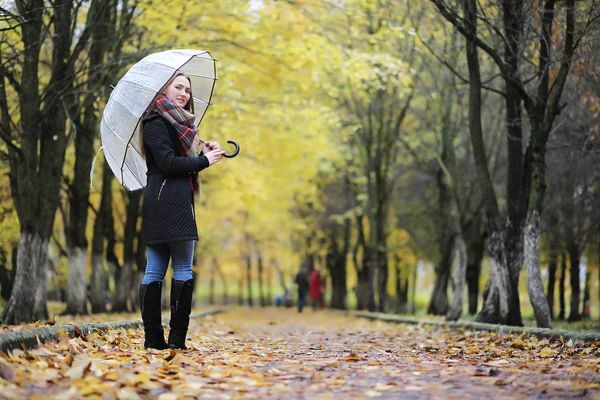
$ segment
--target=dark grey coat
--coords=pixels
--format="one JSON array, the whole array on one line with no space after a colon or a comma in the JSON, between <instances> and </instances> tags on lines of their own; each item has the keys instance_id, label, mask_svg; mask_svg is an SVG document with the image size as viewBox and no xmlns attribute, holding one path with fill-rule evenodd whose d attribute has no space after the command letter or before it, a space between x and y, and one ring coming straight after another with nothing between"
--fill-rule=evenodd
<instances>
[{"instance_id":1,"label":"dark grey coat","mask_svg":"<svg viewBox=\"0 0 600 400\"><path fill-rule=\"evenodd\" d=\"M143 140L147 169L147 181L142 208L142 227L145 244L153 244L192 240L198 240L191 175L209 167L209 160L203 155L196 157L187 157L182 155L176 130L169 122L157 114L152 113L143 121Z\"/></svg>"}]
</instances>

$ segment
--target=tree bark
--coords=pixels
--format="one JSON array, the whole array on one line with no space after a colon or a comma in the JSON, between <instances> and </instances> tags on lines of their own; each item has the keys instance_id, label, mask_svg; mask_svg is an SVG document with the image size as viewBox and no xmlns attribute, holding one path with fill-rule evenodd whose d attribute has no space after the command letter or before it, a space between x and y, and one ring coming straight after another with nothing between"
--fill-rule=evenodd
<instances>
[{"instance_id":1,"label":"tree bark","mask_svg":"<svg viewBox=\"0 0 600 400\"><path fill-rule=\"evenodd\" d=\"M4 311L3 320L4 324L17 324L39 320L44 320L48 319L48 314L45 302L44 293L38 293L39 288L45 291L47 278L46 270L47 264L47 253L48 243L43 241L39 236L22 231L20 236L17 257L18 262L14 285L12 290L11 297ZM17 302L16 299L22 299Z\"/></svg>"},{"instance_id":2,"label":"tree bark","mask_svg":"<svg viewBox=\"0 0 600 400\"><path fill-rule=\"evenodd\" d=\"M570 266L570 283L571 289L570 310L568 320L570 322L581 320L580 307L580 276L579 272L580 268L580 251L577 243L572 242L567 245L567 250L569 254Z\"/></svg>"},{"instance_id":3,"label":"tree bark","mask_svg":"<svg viewBox=\"0 0 600 400\"><path fill-rule=\"evenodd\" d=\"M87 246L76 246L68 248L68 266L67 289L67 307L65 313L72 315L83 315L87 314L87 254Z\"/></svg>"},{"instance_id":4,"label":"tree bark","mask_svg":"<svg viewBox=\"0 0 600 400\"><path fill-rule=\"evenodd\" d=\"M559 314L558 318L561 320L564 320L566 315L565 289L565 284L567 269L567 255L564 251L562 254L561 263L560 277L559 282Z\"/></svg>"},{"instance_id":5,"label":"tree bark","mask_svg":"<svg viewBox=\"0 0 600 400\"><path fill-rule=\"evenodd\" d=\"M465 232L465 240L467 248L467 271L466 276L468 288L469 304L469 314L473 315L477 314L478 306L479 290L481 270L481 264L485 248L486 235L482 232L482 228L481 224L482 220L480 217L476 217L467 227L463 228L463 232Z\"/></svg>"},{"instance_id":6,"label":"tree bark","mask_svg":"<svg viewBox=\"0 0 600 400\"><path fill-rule=\"evenodd\" d=\"M358 215L356 216L357 232L357 242L353 250L353 262L356 268L357 280L355 291L357 306L358 311L369 307L369 297L372 291L369 291L369 270L368 261L369 257L364 232L362 220L364 216ZM358 255L361 248L363 251L362 257L360 261ZM374 299L371 300L374 304Z\"/></svg>"},{"instance_id":7,"label":"tree bark","mask_svg":"<svg viewBox=\"0 0 600 400\"><path fill-rule=\"evenodd\" d=\"M396 313L404 314L408 313L408 306L409 284L409 275L408 271L402 271L402 265L401 258L396 254L394 258L396 274L396 298L397 304Z\"/></svg>"},{"instance_id":8,"label":"tree bark","mask_svg":"<svg viewBox=\"0 0 600 400\"><path fill-rule=\"evenodd\" d=\"M547 291L546 295L550 312L552 318L554 314L554 303L556 280L556 274L557 266L558 252L556 247L556 243L550 238L548 239L549 245L549 271Z\"/></svg>"},{"instance_id":9,"label":"tree bark","mask_svg":"<svg viewBox=\"0 0 600 400\"><path fill-rule=\"evenodd\" d=\"M211 306L215 304L215 280L216 268L216 264L213 259L213 261L210 268L209 283L209 293L208 302Z\"/></svg>"},{"instance_id":10,"label":"tree bark","mask_svg":"<svg viewBox=\"0 0 600 400\"><path fill-rule=\"evenodd\" d=\"M228 305L228 287L226 277L222 270L218 261L216 258L213 258L212 262L219 276L223 286L223 303L224 305Z\"/></svg>"},{"instance_id":11,"label":"tree bark","mask_svg":"<svg viewBox=\"0 0 600 400\"><path fill-rule=\"evenodd\" d=\"M449 305L448 303L447 288L450 275L452 260L452 253L454 245L452 238L446 237L441 247L440 261L438 265L433 292L427 311L428 314L439 315L444 315L447 313Z\"/></svg>"},{"instance_id":12,"label":"tree bark","mask_svg":"<svg viewBox=\"0 0 600 400\"><path fill-rule=\"evenodd\" d=\"M14 283L16 267L14 263L10 269L8 267L9 263L7 251L4 247L0 247L0 297L7 301L9 300ZM12 250L13 253L15 250Z\"/></svg>"},{"instance_id":13,"label":"tree bark","mask_svg":"<svg viewBox=\"0 0 600 400\"><path fill-rule=\"evenodd\" d=\"M113 175L108 163L104 162L102 172L102 188L100 205L95 219L92 243L92 268L90 294L92 313L101 313L106 311L106 295L108 291L108 274L105 269L104 261L105 239L107 235L107 225L112 222L112 189L111 184Z\"/></svg>"},{"instance_id":14,"label":"tree bark","mask_svg":"<svg viewBox=\"0 0 600 400\"><path fill-rule=\"evenodd\" d=\"M462 306L464 295L464 290L466 274L467 256L466 246L462 234L456 234L455 243L455 257L453 277L454 285L454 292L452 304L446 316L446 321L456 321L462 316Z\"/></svg>"},{"instance_id":15,"label":"tree bark","mask_svg":"<svg viewBox=\"0 0 600 400\"><path fill-rule=\"evenodd\" d=\"M347 305L347 285L346 287L347 273L346 258L349 250L350 240L350 219L346 218L341 229L342 243L342 247L338 246L338 238L336 233L339 231L339 226L336 225L329 230L328 248L325 260L331 279L332 292L331 294L330 307L336 309L346 309Z\"/></svg>"},{"instance_id":16,"label":"tree bark","mask_svg":"<svg viewBox=\"0 0 600 400\"><path fill-rule=\"evenodd\" d=\"M260 307L265 307L266 305L264 295L264 285L263 262L262 255L261 251L258 251L257 258L258 279L259 301Z\"/></svg>"},{"instance_id":17,"label":"tree bark","mask_svg":"<svg viewBox=\"0 0 600 400\"><path fill-rule=\"evenodd\" d=\"M253 303L252 282L252 278L251 273L252 261L251 256L249 253L246 258L246 269L247 289L248 293L247 294L247 304L251 307L253 307Z\"/></svg>"},{"instance_id":18,"label":"tree bark","mask_svg":"<svg viewBox=\"0 0 600 400\"><path fill-rule=\"evenodd\" d=\"M591 272L588 265L585 276L584 293L583 299L582 316L584 318L591 318L590 306L591 308L590 301L590 294L591 276Z\"/></svg>"},{"instance_id":19,"label":"tree bark","mask_svg":"<svg viewBox=\"0 0 600 400\"><path fill-rule=\"evenodd\" d=\"M540 328L552 328L552 317L541 279L539 264L539 241L541 233L540 222L540 216L536 210L529 214L524 232L525 254L525 261L527 270L528 282L528 292L531 303L533 307L537 325Z\"/></svg>"},{"instance_id":20,"label":"tree bark","mask_svg":"<svg viewBox=\"0 0 600 400\"><path fill-rule=\"evenodd\" d=\"M135 253L134 244L137 234L137 228L139 217L141 191L127 193L128 202L126 208L126 219L124 231L123 246L123 264L117 275L117 279L115 283L115 293L113 305L113 311L124 312L131 310L132 296L137 295L134 285L134 276L133 265L135 261Z\"/></svg>"}]
</instances>

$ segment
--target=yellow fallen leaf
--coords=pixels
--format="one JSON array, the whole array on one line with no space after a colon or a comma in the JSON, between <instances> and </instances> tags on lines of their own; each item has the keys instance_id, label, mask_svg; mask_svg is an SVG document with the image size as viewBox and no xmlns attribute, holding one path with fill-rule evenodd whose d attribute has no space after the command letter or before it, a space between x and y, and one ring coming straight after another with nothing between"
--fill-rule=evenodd
<instances>
[{"instance_id":1,"label":"yellow fallen leaf","mask_svg":"<svg viewBox=\"0 0 600 400\"><path fill-rule=\"evenodd\" d=\"M108 372L101 378L108 381L116 381L118 378L118 376L116 372Z\"/></svg>"},{"instance_id":2,"label":"yellow fallen leaf","mask_svg":"<svg viewBox=\"0 0 600 400\"><path fill-rule=\"evenodd\" d=\"M353 352L351 352L350 355L340 358L338 359L341 361L359 361L363 359L357 353Z\"/></svg>"},{"instance_id":3,"label":"yellow fallen leaf","mask_svg":"<svg viewBox=\"0 0 600 400\"><path fill-rule=\"evenodd\" d=\"M91 360L84 360L84 361L74 364L64 375L73 379L79 378L83 378L86 373L88 372L91 365Z\"/></svg>"},{"instance_id":4,"label":"yellow fallen leaf","mask_svg":"<svg viewBox=\"0 0 600 400\"><path fill-rule=\"evenodd\" d=\"M81 390L81 395L85 396L94 395L92 394L98 395L102 395L102 389L95 385L85 385Z\"/></svg>"},{"instance_id":5,"label":"yellow fallen leaf","mask_svg":"<svg viewBox=\"0 0 600 400\"><path fill-rule=\"evenodd\" d=\"M540 356L545 357L551 357L554 355L554 351L549 347L544 347L540 352Z\"/></svg>"},{"instance_id":6,"label":"yellow fallen leaf","mask_svg":"<svg viewBox=\"0 0 600 400\"><path fill-rule=\"evenodd\" d=\"M143 372L140 373L135 375L135 378L131 381L129 383L134 386L134 385L141 384L145 383L150 381L150 377L147 373Z\"/></svg>"}]
</instances>

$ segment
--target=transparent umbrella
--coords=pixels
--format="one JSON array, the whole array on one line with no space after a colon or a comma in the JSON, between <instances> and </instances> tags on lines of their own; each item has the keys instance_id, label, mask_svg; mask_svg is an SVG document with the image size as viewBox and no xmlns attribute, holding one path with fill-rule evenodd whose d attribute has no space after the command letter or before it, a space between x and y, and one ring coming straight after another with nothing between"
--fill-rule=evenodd
<instances>
[{"instance_id":1,"label":"transparent umbrella","mask_svg":"<svg viewBox=\"0 0 600 400\"><path fill-rule=\"evenodd\" d=\"M139 190L146 186L146 164L141 152L139 140L139 123L150 111L150 106L157 94L177 72L183 72L191 82L196 119L195 124L199 125L210 103L216 79L216 67L214 58L206 51L186 49L179 49L150 54L131 67L113 89L103 113L101 124L101 140L106 159L111 169L121 184L131 191ZM239 144L229 139L227 142L235 146L235 152L223 155L229 159L239 153Z\"/></svg>"}]
</instances>

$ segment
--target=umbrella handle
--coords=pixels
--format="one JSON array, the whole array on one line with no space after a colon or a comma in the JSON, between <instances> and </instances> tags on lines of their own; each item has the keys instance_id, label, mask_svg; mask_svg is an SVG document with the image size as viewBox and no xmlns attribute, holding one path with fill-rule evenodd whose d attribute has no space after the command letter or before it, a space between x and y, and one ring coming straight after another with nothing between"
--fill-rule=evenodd
<instances>
[{"instance_id":1,"label":"umbrella handle","mask_svg":"<svg viewBox=\"0 0 600 400\"><path fill-rule=\"evenodd\" d=\"M227 158L232 158L236 156L239 152L240 151L240 147L238 143L236 141L232 140L227 140L227 143L231 144L235 146L235 150L231 153L226 153L222 155Z\"/></svg>"}]
</instances>

